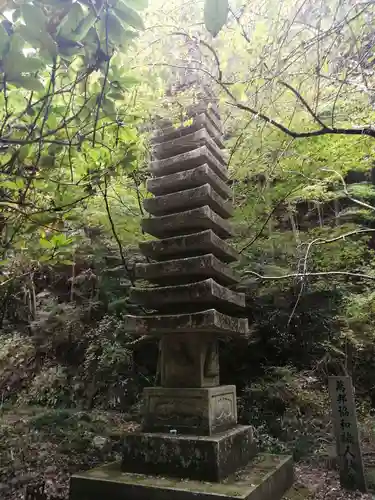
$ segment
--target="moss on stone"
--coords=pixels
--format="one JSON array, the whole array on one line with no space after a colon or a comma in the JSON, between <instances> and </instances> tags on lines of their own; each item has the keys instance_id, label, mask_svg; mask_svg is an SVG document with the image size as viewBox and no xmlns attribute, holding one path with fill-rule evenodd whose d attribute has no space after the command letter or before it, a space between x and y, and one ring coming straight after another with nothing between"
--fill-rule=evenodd
<instances>
[{"instance_id":1,"label":"moss on stone","mask_svg":"<svg viewBox=\"0 0 375 500\"><path fill-rule=\"evenodd\" d=\"M191 492L195 495L204 494L220 495L224 498L243 498L241 499L253 498L252 494L254 493L254 498L258 498L255 494L257 488L267 482L274 473L285 467L291 467L291 457L285 456L260 455L246 467L221 483L207 482L158 476L121 472L119 463L114 463L97 468L74 476L77 480L90 480L107 481L113 483L122 484L125 486L135 486L156 489ZM297 500L297 497L289 500Z\"/></svg>"}]
</instances>

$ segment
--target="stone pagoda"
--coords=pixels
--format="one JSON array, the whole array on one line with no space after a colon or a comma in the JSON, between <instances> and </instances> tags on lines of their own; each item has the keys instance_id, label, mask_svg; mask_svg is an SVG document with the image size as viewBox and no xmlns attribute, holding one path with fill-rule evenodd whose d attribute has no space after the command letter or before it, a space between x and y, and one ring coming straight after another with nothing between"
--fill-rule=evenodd
<instances>
[{"instance_id":1,"label":"stone pagoda","mask_svg":"<svg viewBox=\"0 0 375 500\"><path fill-rule=\"evenodd\" d=\"M144 208L151 215L142 221L142 230L156 238L139 245L148 262L136 265L136 277L141 285L132 289L130 297L133 302L142 306L149 314L127 317L127 329L137 334L148 334L160 338L160 387L147 387L144 391L143 425L142 432L125 435L122 463L106 465L72 477L70 500L188 500L192 499L217 500L221 499L278 500L293 483L293 464L290 456L257 455L251 426L237 424L236 389L235 385L220 385L219 372L218 339L230 335L242 335L248 332L244 294L233 290L239 279L229 264L237 260L237 254L225 241L233 235L229 219L232 214L231 191L227 184L227 170L220 115L215 100L208 101L189 108L190 124L177 129L171 125L158 130L153 137L153 159L150 166L151 176L146 187L153 196L144 200Z\"/></svg>"}]
</instances>

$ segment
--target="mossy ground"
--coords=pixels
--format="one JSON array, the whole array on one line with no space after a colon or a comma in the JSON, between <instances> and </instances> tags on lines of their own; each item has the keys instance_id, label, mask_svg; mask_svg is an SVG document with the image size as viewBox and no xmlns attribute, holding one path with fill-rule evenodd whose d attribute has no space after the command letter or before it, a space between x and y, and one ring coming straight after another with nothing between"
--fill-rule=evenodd
<instances>
[{"instance_id":1,"label":"mossy ground","mask_svg":"<svg viewBox=\"0 0 375 500\"><path fill-rule=\"evenodd\" d=\"M0 412L0 500L23 500L26 484L45 479L48 492L66 497L68 489L70 475L82 471L88 470L104 463L121 459L121 438L124 432L137 428L136 424L127 420L123 414L112 412L65 410L54 410L42 408L9 408ZM316 456L313 461L295 463L296 480L293 488L286 493L283 500L328 500L373 499L372 495L360 495L356 493L349 493L340 489L336 472L327 469L325 460ZM375 484L375 467L368 467L369 479ZM96 446L96 438L101 438L102 445Z\"/></svg>"},{"instance_id":2,"label":"mossy ground","mask_svg":"<svg viewBox=\"0 0 375 500\"><path fill-rule=\"evenodd\" d=\"M135 427L133 423L126 421L120 413L91 411L57 410L38 408L10 408L0 413L0 499L5 500L17 500L23 498L25 485L35 481L46 480L49 491L53 494L67 492L70 474L96 466L102 463L120 458L121 438L124 432Z\"/></svg>"}]
</instances>

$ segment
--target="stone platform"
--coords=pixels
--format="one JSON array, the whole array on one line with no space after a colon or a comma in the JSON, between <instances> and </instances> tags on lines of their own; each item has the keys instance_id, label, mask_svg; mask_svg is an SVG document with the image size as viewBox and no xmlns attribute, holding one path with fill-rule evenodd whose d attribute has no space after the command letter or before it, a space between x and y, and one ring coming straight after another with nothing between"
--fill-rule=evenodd
<instances>
[{"instance_id":1,"label":"stone platform","mask_svg":"<svg viewBox=\"0 0 375 500\"><path fill-rule=\"evenodd\" d=\"M113 463L72 476L70 488L70 500L196 500L280 500L284 494L292 485L294 479L292 458L288 456L268 455L258 455L253 461L221 483L182 479L152 475L137 474L121 471L119 463Z\"/></svg>"},{"instance_id":2,"label":"stone platform","mask_svg":"<svg viewBox=\"0 0 375 500\"><path fill-rule=\"evenodd\" d=\"M129 434L125 437L122 464L122 471L155 475L165 475L187 479L220 482L240 468L246 466L257 452L251 426L238 426L227 431L210 436L200 436L174 435L154 432Z\"/></svg>"}]
</instances>

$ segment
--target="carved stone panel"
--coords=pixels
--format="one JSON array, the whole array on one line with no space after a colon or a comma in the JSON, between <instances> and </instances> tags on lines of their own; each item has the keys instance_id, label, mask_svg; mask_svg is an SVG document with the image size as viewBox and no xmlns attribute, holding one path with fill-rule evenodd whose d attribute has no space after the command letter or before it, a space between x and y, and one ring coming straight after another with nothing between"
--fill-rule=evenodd
<instances>
[{"instance_id":1,"label":"carved stone panel","mask_svg":"<svg viewBox=\"0 0 375 500\"><path fill-rule=\"evenodd\" d=\"M144 393L144 430L154 432L169 432L173 430L180 434L210 435L234 427L237 423L236 400L235 386L218 386L210 388L188 388L184 389L172 388L145 388Z\"/></svg>"},{"instance_id":2,"label":"carved stone panel","mask_svg":"<svg viewBox=\"0 0 375 500\"><path fill-rule=\"evenodd\" d=\"M210 412L211 432L217 432L223 428L227 428L234 424L237 420L236 394L234 386L227 386L227 392L221 392L213 396L210 401Z\"/></svg>"}]
</instances>

